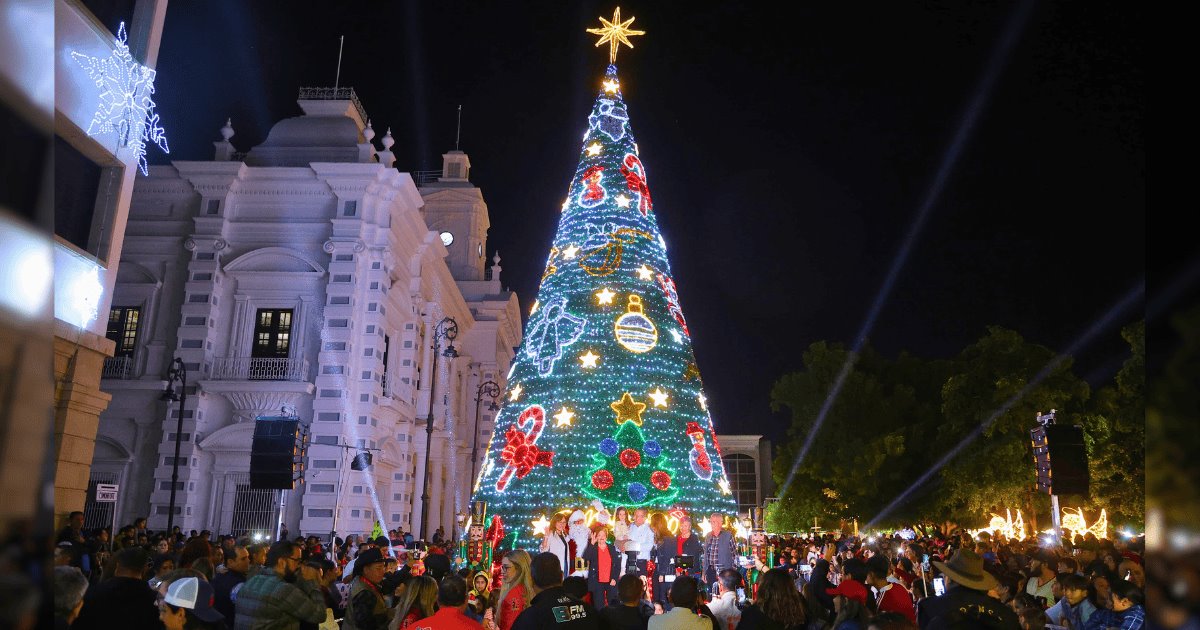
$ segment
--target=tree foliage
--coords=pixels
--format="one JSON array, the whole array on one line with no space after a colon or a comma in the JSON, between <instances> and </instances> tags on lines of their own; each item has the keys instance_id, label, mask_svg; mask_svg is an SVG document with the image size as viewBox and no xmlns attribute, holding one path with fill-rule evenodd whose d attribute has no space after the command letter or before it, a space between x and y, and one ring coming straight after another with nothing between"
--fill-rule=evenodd
<instances>
[{"instance_id":1,"label":"tree foliage","mask_svg":"<svg viewBox=\"0 0 1200 630\"><path fill-rule=\"evenodd\" d=\"M773 468L781 499L768 513L768 524L775 530L808 530L815 516L824 528L853 517L880 525L954 521L971 527L982 523L987 513L1015 506L1038 512L1047 510L1047 500L1032 493L1034 474L1028 436L1038 412L1057 410L1058 422L1084 425L1092 458L1093 492L1085 507L1105 509L1139 525L1141 505L1131 496L1144 469L1136 463L1144 451L1144 436L1138 420L1144 409L1144 332L1140 322L1123 330L1132 354L1111 386L1102 387L1094 397L1088 384L1072 373L1073 360L1002 327L993 327L951 360L925 359L906 354L889 360L868 347L855 357L840 344L814 342L803 355L803 369L779 378L772 391L772 408L790 410L792 418L787 441L778 446ZM814 426L840 374L849 366L843 385L814 436ZM880 513L906 491L910 492L879 520ZM809 435L813 442L802 460L798 458ZM1063 505L1080 505L1082 498L1066 497ZM935 464L948 454L953 454L939 470ZM924 483L916 484L932 468Z\"/></svg>"},{"instance_id":2,"label":"tree foliage","mask_svg":"<svg viewBox=\"0 0 1200 630\"><path fill-rule=\"evenodd\" d=\"M1160 373L1156 373L1149 391L1145 419L1147 437L1155 447L1146 454L1146 469L1150 474L1146 477L1145 495L1151 499L1150 507L1162 510L1166 526L1183 527L1194 531L1200 528L1195 507L1200 500L1200 470L1193 464L1195 455L1200 449L1200 433L1196 429L1196 413L1200 406L1200 390L1196 386L1196 374L1200 373L1200 307L1193 307L1173 314L1171 324L1178 339L1154 338L1159 343L1168 342L1173 351Z\"/></svg>"}]
</instances>

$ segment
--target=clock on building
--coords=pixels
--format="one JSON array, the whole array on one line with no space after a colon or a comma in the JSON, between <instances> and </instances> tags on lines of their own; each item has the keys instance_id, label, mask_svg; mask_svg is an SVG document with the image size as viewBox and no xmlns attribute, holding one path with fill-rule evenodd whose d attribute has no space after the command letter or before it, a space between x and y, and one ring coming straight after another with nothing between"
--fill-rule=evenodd
<instances>
[{"instance_id":1,"label":"clock on building","mask_svg":"<svg viewBox=\"0 0 1200 630\"><path fill-rule=\"evenodd\" d=\"M480 258L484 257L483 256L483 252L482 245L481 243L477 245L477 253Z\"/></svg>"},{"instance_id":2,"label":"clock on building","mask_svg":"<svg viewBox=\"0 0 1200 630\"><path fill-rule=\"evenodd\" d=\"M440 233L441 242L442 241L444 246L449 247L454 241L454 235L448 231L444 231Z\"/></svg>"}]
</instances>

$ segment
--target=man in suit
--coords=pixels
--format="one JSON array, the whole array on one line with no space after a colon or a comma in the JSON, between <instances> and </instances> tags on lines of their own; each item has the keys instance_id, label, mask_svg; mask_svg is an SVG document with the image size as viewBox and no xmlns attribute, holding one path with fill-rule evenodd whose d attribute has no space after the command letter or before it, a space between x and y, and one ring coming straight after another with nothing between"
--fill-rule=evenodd
<instances>
[{"instance_id":1,"label":"man in suit","mask_svg":"<svg viewBox=\"0 0 1200 630\"><path fill-rule=\"evenodd\" d=\"M723 529L725 516L719 512L713 512L709 517L711 531L704 541L704 552L702 560L702 567L705 582L711 586L716 582L721 571L728 568L736 568L735 564L736 556L732 532Z\"/></svg>"},{"instance_id":2,"label":"man in suit","mask_svg":"<svg viewBox=\"0 0 1200 630\"><path fill-rule=\"evenodd\" d=\"M601 609L609 604L618 603L617 590L621 559L614 545L607 541L607 528L602 523L594 523L591 527L591 537L581 556L588 566L587 575L588 590L591 594L594 608Z\"/></svg>"}]
</instances>

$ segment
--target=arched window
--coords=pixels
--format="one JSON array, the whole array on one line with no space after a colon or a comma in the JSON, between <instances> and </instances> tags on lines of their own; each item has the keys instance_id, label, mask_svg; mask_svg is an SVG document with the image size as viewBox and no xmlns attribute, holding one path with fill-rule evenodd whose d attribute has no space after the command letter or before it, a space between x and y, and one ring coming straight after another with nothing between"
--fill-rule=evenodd
<instances>
[{"instance_id":1,"label":"arched window","mask_svg":"<svg viewBox=\"0 0 1200 630\"><path fill-rule=\"evenodd\" d=\"M751 508L759 506L758 497L758 480L757 463L755 459L747 455L738 453L733 453L724 456L722 460L727 473L734 498L738 505L738 512L744 513Z\"/></svg>"}]
</instances>

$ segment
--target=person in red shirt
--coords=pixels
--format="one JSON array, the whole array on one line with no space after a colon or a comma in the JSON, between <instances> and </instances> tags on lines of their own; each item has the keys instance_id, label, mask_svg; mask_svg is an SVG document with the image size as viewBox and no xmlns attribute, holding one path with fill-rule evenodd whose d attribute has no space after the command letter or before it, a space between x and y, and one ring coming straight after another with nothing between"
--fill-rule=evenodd
<instances>
[{"instance_id":1,"label":"person in red shirt","mask_svg":"<svg viewBox=\"0 0 1200 630\"><path fill-rule=\"evenodd\" d=\"M913 563L908 557L899 557L893 568L893 574L903 582L906 588L911 588L913 583L920 578Z\"/></svg>"},{"instance_id":2,"label":"person in red shirt","mask_svg":"<svg viewBox=\"0 0 1200 630\"><path fill-rule=\"evenodd\" d=\"M534 594L534 589L531 577L530 565L531 561L529 554L523 550L514 550L504 555L501 564L503 578L498 602L492 619L497 630L510 630L519 614L529 607ZM485 622L487 617L485 612Z\"/></svg>"},{"instance_id":3,"label":"person in red shirt","mask_svg":"<svg viewBox=\"0 0 1200 630\"><path fill-rule=\"evenodd\" d=\"M437 602L440 607L436 613L420 621L418 626L422 630L480 630L483 625L467 616L465 612L467 605L467 585L464 579L455 575L450 575L443 578L439 584Z\"/></svg>"},{"instance_id":4,"label":"person in red shirt","mask_svg":"<svg viewBox=\"0 0 1200 630\"><path fill-rule=\"evenodd\" d=\"M607 541L607 526L597 522L592 524L590 540L580 556L588 565L587 582L594 608L600 609L611 603L619 603L616 586L620 568L620 557L615 546Z\"/></svg>"},{"instance_id":5,"label":"person in red shirt","mask_svg":"<svg viewBox=\"0 0 1200 630\"><path fill-rule=\"evenodd\" d=\"M916 611L911 595L902 585L888 581L891 566L884 555L874 555L866 561L867 571L866 584L874 589L876 601L876 608L878 612L897 612L916 624Z\"/></svg>"}]
</instances>

